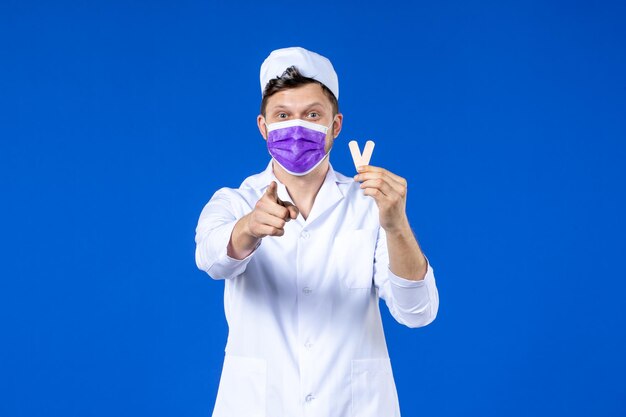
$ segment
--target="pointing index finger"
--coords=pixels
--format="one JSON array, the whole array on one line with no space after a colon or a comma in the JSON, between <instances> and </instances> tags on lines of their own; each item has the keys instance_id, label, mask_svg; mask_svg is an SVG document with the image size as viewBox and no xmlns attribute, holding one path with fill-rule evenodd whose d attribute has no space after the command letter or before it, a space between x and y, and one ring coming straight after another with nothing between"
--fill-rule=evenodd
<instances>
[{"instance_id":1,"label":"pointing index finger","mask_svg":"<svg viewBox=\"0 0 626 417\"><path fill-rule=\"evenodd\" d=\"M272 181L268 186L266 190L266 194L271 197L277 199L277 183L274 181Z\"/></svg>"}]
</instances>

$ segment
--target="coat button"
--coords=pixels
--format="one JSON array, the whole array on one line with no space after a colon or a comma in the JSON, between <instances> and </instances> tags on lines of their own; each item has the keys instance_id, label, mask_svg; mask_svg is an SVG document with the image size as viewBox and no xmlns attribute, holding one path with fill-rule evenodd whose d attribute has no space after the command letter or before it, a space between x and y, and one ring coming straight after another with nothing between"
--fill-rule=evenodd
<instances>
[{"instance_id":1,"label":"coat button","mask_svg":"<svg viewBox=\"0 0 626 417\"><path fill-rule=\"evenodd\" d=\"M308 295L309 294L312 292L312 289L308 287L304 287L302 290L303 293Z\"/></svg>"},{"instance_id":2,"label":"coat button","mask_svg":"<svg viewBox=\"0 0 626 417\"><path fill-rule=\"evenodd\" d=\"M307 239L310 237L310 233L307 231L305 230L301 232L301 238L306 240Z\"/></svg>"},{"instance_id":3,"label":"coat button","mask_svg":"<svg viewBox=\"0 0 626 417\"><path fill-rule=\"evenodd\" d=\"M315 399L315 398L312 394L308 394L305 399L306 402L309 403Z\"/></svg>"}]
</instances>

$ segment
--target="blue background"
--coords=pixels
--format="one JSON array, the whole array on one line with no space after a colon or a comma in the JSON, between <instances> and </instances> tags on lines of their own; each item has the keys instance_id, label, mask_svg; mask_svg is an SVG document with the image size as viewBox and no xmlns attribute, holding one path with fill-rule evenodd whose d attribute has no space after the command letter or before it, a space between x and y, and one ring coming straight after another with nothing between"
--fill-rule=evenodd
<instances>
[{"instance_id":1,"label":"blue background","mask_svg":"<svg viewBox=\"0 0 626 417\"><path fill-rule=\"evenodd\" d=\"M344 128L331 155L334 168L346 174L354 174L347 146L350 139L377 141L372 163L389 169L409 180L408 214L423 248L434 266L442 304L436 321L423 329L406 329L394 321L383 306L384 324L404 416L626 416L625 202L626 152L626 7L624 2L412 2L294 2L158 1L41 2L2 0L0 4L0 416L210 416L218 384L227 332L222 303L222 286L194 267L194 231L199 213L214 191L223 186L237 187L246 176L263 170L269 158L255 122L261 95L257 72L263 59L275 48L300 45L329 56L339 74Z\"/></svg>"}]
</instances>

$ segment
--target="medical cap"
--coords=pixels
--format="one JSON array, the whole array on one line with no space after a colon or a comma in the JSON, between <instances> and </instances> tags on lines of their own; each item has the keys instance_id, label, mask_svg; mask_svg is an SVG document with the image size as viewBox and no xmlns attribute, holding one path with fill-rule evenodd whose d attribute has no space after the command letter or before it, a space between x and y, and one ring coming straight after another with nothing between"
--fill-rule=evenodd
<instances>
[{"instance_id":1,"label":"medical cap","mask_svg":"<svg viewBox=\"0 0 626 417\"><path fill-rule=\"evenodd\" d=\"M300 47L292 47L273 50L261 65L260 74L260 80L262 95L269 81L274 78L282 76L286 69L291 66L295 66L303 76L314 79L320 82L332 92L338 101L339 95L338 77L330 61L326 58L314 52L312 52Z\"/></svg>"}]
</instances>

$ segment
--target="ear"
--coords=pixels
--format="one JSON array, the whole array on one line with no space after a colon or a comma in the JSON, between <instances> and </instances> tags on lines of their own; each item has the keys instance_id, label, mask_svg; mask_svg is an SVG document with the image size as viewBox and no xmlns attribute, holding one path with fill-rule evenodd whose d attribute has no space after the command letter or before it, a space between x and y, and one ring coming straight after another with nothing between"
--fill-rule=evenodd
<instances>
[{"instance_id":1,"label":"ear","mask_svg":"<svg viewBox=\"0 0 626 417\"><path fill-rule=\"evenodd\" d=\"M265 118L263 115L259 114L257 117L257 125L260 132L264 139L265 140L267 140L267 130L265 124Z\"/></svg>"},{"instance_id":2,"label":"ear","mask_svg":"<svg viewBox=\"0 0 626 417\"><path fill-rule=\"evenodd\" d=\"M342 130L343 114L339 113L335 116L335 119L332 127L333 131L333 135L335 139L336 138Z\"/></svg>"}]
</instances>

